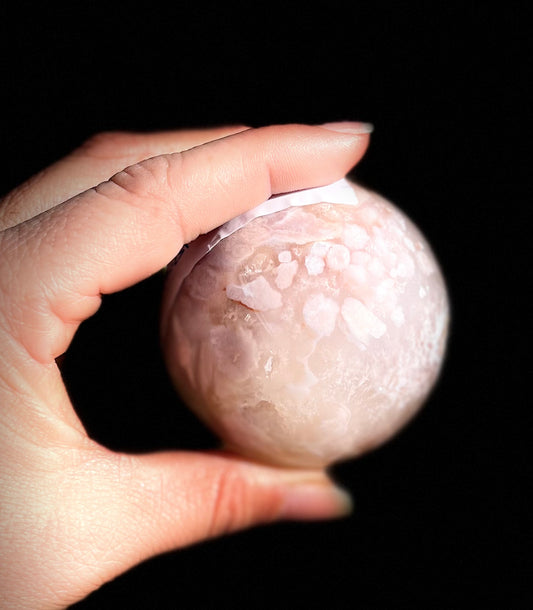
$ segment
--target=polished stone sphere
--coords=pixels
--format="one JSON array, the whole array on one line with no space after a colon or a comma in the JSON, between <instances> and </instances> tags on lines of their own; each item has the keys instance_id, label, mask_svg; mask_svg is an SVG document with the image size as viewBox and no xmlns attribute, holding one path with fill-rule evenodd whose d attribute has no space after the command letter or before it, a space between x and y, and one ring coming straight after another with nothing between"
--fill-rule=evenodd
<instances>
[{"instance_id":1,"label":"polished stone sphere","mask_svg":"<svg viewBox=\"0 0 533 610\"><path fill-rule=\"evenodd\" d=\"M222 439L227 447L246 456L273 464L310 468L320 467L359 455L392 437L415 413L427 397L438 376L444 354L448 323L448 301L443 277L429 245L411 221L393 205L374 193L344 181L326 188L293 194L287 206L274 200L267 212L249 213L226 228L203 237L195 255L183 256L169 273L162 320L163 347L170 375L184 400Z\"/></svg>"}]
</instances>

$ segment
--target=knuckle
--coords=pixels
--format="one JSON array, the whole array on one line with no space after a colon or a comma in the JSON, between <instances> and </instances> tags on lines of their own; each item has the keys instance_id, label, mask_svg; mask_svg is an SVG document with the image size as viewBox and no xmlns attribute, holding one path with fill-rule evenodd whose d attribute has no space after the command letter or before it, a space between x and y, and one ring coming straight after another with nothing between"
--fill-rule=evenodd
<instances>
[{"instance_id":1,"label":"knuckle","mask_svg":"<svg viewBox=\"0 0 533 610\"><path fill-rule=\"evenodd\" d=\"M251 526L256 523L273 521L279 513L281 501L280 495L274 490L262 489L246 478L238 468L229 466L219 474L217 481L213 486L212 499L212 516L209 529L209 536L221 535Z\"/></svg>"},{"instance_id":2,"label":"knuckle","mask_svg":"<svg viewBox=\"0 0 533 610\"><path fill-rule=\"evenodd\" d=\"M139 199L146 199L157 202L167 197L170 186L168 177L169 167L169 161L166 154L133 164L118 172L107 181L96 187L97 192L103 192L107 195L109 190L113 191L113 195L120 192L133 196L132 203Z\"/></svg>"},{"instance_id":3,"label":"knuckle","mask_svg":"<svg viewBox=\"0 0 533 610\"><path fill-rule=\"evenodd\" d=\"M184 232L184 221L181 208L175 202L176 179L172 177L179 173L182 161L180 153L153 157L129 166L119 172L106 181L94 188L95 192L107 199L120 202L142 215L142 223L161 223L161 221L176 227L178 235L183 236Z\"/></svg>"},{"instance_id":4,"label":"knuckle","mask_svg":"<svg viewBox=\"0 0 533 610\"><path fill-rule=\"evenodd\" d=\"M246 515L247 499L247 491L243 482L236 474L233 469L227 469L222 472L214 485L212 503L212 517L209 532L210 535L218 535L230 532L238 528L239 524L243 521L247 521Z\"/></svg>"}]
</instances>

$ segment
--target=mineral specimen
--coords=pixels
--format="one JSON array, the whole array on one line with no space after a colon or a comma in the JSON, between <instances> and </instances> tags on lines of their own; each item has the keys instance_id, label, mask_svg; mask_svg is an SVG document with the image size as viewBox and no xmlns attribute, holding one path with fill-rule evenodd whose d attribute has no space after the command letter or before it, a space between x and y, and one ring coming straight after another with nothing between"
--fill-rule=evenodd
<instances>
[{"instance_id":1,"label":"mineral specimen","mask_svg":"<svg viewBox=\"0 0 533 610\"><path fill-rule=\"evenodd\" d=\"M448 303L444 281L432 251L418 229L397 208L383 198L356 185L343 181L325 188L309 190L274 199L198 240L170 271L162 321L164 353L172 379L188 405L236 452L268 463L309 468L320 467L355 456L382 443L400 429L422 405L437 378L444 354L448 321Z\"/></svg>"}]
</instances>

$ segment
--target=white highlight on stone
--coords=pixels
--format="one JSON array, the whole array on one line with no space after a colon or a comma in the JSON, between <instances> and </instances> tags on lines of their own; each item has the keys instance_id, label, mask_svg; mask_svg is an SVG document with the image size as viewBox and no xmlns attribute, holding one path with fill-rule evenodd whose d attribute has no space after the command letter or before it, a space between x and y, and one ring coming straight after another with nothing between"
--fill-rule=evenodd
<instances>
[{"instance_id":1,"label":"white highlight on stone","mask_svg":"<svg viewBox=\"0 0 533 610\"><path fill-rule=\"evenodd\" d=\"M325 297L322 293L312 295L307 299L303 308L303 314L306 324L318 335L323 336L327 336L331 335L335 327L337 315L339 311L339 306L333 299Z\"/></svg>"},{"instance_id":2,"label":"white highlight on stone","mask_svg":"<svg viewBox=\"0 0 533 610\"><path fill-rule=\"evenodd\" d=\"M377 195L343 181L322 189L296 193L267 202L194 242L169 275L163 306L162 339L169 371L184 399L233 450L265 462L309 468L320 467L358 455L387 440L409 420L425 400L438 374L443 357L447 333L448 305L444 282L430 248L416 227L396 207Z\"/></svg>"},{"instance_id":3,"label":"white highlight on stone","mask_svg":"<svg viewBox=\"0 0 533 610\"><path fill-rule=\"evenodd\" d=\"M387 328L385 324L375 315L359 300L351 297L347 297L342 304L341 313L343 318L346 323L351 334L363 343L368 343L370 337L378 339L386 332Z\"/></svg>"},{"instance_id":4,"label":"white highlight on stone","mask_svg":"<svg viewBox=\"0 0 533 610\"><path fill-rule=\"evenodd\" d=\"M350 250L345 246L341 244L334 244L328 251L326 257L327 264L328 268L334 271L339 271L345 269L349 265L350 261Z\"/></svg>"},{"instance_id":5,"label":"white highlight on stone","mask_svg":"<svg viewBox=\"0 0 533 610\"><path fill-rule=\"evenodd\" d=\"M310 256L316 257L324 259L327 255L329 251L332 246L332 244L323 241L319 241L312 244L310 250Z\"/></svg>"},{"instance_id":6,"label":"white highlight on stone","mask_svg":"<svg viewBox=\"0 0 533 610\"><path fill-rule=\"evenodd\" d=\"M282 298L280 293L272 288L264 276L260 276L247 284L241 285L231 284L227 286L226 291L227 297L233 301L237 301L249 308L258 311L266 311L281 307L282 302Z\"/></svg>"},{"instance_id":7,"label":"white highlight on stone","mask_svg":"<svg viewBox=\"0 0 533 610\"><path fill-rule=\"evenodd\" d=\"M354 250L360 250L365 247L368 242L370 238L368 234L364 228L360 226L356 225L348 225L344 230L343 236L343 240L345 244L349 249Z\"/></svg>"},{"instance_id":8,"label":"white highlight on stone","mask_svg":"<svg viewBox=\"0 0 533 610\"><path fill-rule=\"evenodd\" d=\"M362 265L349 265L346 270L344 274L348 282L354 285L363 285L367 282L368 274L366 268Z\"/></svg>"},{"instance_id":9,"label":"white highlight on stone","mask_svg":"<svg viewBox=\"0 0 533 610\"><path fill-rule=\"evenodd\" d=\"M397 306L392 312L391 317L391 319L396 326L399 327L405 322L405 318L402 307Z\"/></svg>"},{"instance_id":10,"label":"white highlight on stone","mask_svg":"<svg viewBox=\"0 0 533 610\"><path fill-rule=\"evenodd\" d=\"M325 267L325 263L324 259L318 256L308 255L305 259L305 265L310 276L311 275L319 275L323 272Z\"/></svg>"},{"instance_id":11,"label":"white highlight on stone","mask_svg":"<svg viewBox=\"0 0 533 610\"><path fill-rule=\"evenodd\" d=\"M290 287L297 272L298 268L298 262L295 260L291 261L280 264L274 271L275 275L275 281L276 285L280 290L284 290Z\"/></svg>"}]
</instances>

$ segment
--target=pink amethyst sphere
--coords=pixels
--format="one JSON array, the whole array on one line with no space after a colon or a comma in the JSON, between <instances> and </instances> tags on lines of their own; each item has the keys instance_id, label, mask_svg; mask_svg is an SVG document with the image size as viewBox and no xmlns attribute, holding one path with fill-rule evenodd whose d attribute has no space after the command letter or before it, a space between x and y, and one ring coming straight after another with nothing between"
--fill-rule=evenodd
<instances>
[{"instance_id":1,"label":"pink amethyst sphere","mask_svg":"<svg viewBox=\"0 0 533 610\"><path fill-rule=\"evenodd\" d=\"M337 204L335 188L322 190L317 203L295 205L254 218L219 241L183 275L179 261L170 272L163 309L162 334L165 357L172 380L187 404L214 430L231 450L266 463L307 468L320 467L358 455L388 440L419 410L436 380L444 357L449 312L445 283L433 253L420 232L405 215L385 199L354 184L344 183L354 201Z\"/></svg>"}]
</instances>

